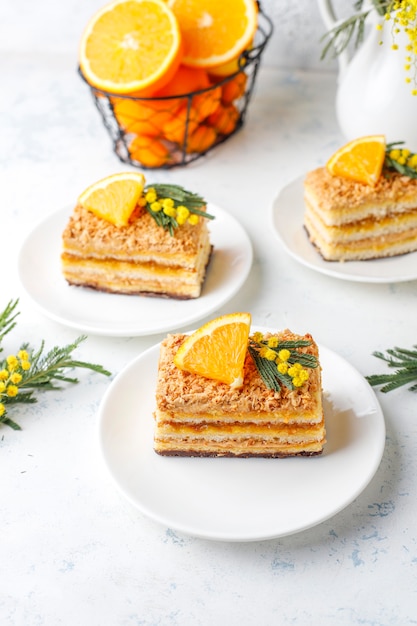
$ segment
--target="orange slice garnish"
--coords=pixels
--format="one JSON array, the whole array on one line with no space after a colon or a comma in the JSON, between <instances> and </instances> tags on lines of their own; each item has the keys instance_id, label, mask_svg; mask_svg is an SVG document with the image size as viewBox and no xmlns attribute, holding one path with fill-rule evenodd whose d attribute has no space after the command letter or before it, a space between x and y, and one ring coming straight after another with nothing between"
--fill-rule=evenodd
<instances>
[{"instance_id":1,"label":"orange slice garnish","mask_svg":"<svg viewBox=\"0 0 417 626\"><path fill-rule=\"evenodd\" d=\"M348 143L339 149L329 160L326 165L329 172L334 176L340 176L358 182L373 186L376 184L381 175L385 157L386 143L384 135L373 135L359 138Z\"/></svg>"},{"instance_id":2,"label":"orange slice garnish","mask_svg":"<svg viewBox=\"0 0 417 626\"><path fill-rule=\"evenodd\" d=\"M104 219L118 227L127 225L132 214L143 191L145 184L145 178L141 173L131 172L124 172L109 176L89 186L80 196L78 201L81 206L94 214L98 217Z\"/></svg>"},{"instance_id":3,"label":"orange slice garnish","mask_svg":"<svg viewBox=\"0 0 417 626\"><path fill-rule=\"evenodd\" d=\"M174 362L179 369L206 377L229 385L233 387L240 387L243 383L243 369L248 346L251 318L250 313L231 313L214 319L204 325L186 338L175 355Z\"/></svg>"}]
</instances>

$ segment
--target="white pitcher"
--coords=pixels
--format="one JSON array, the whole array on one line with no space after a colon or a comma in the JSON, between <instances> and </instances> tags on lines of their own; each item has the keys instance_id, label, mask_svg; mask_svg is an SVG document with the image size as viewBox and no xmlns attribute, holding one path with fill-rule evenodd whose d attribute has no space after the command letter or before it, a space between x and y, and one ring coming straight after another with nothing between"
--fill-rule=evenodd
<instances>
[{"instance_id":1,"label":"white pitcher","mask_svg":"<svg viewBox=\"0 0 417 626\"><path fill-rule=\"evenodd\" d=\"M405 47L408 42L407 35L402 31L394 36L398 50L393 50L392 22L385 20L373 10L368 18L371 27L366 39L350 61L346 50L339 55L339 76L336 100L336 114L340 128L347 140L370 134L384 134L388 143L400 141L404 141L413 152L417 152L417 97L411 94L413 84L406 84L405 58L407 54ZM338 24L331 0L318 0L319 9L326 28L330 30ZM379 20L383 30L376 29Z\"/></svg>"}]
</instances>

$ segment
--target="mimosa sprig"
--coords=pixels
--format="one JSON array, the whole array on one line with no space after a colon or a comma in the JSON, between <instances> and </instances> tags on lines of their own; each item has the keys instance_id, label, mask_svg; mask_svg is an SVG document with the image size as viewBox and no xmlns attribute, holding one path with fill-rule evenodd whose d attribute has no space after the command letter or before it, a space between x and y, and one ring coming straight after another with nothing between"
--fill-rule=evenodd
<instances>
[{"instance_id":1,"label":"mimosa sprig","mask_svg":"<svg viewBox=\"0 0 417 626\"><path fill-rule=\"evenodd\" d=\"M405 176L412 178L417 179L417 154L410 151L409 149L403 148L404 142L401 141L393 143L387 144L385 157L384 168L387 170L394 170Z\"/></svg>"},{"instance_id":2,"label":"mimosa sprig","mask_svg":"<svg viewBox=\"0 0 417 626\"><path fill-rule=\"evenodd\" d=\"M391 373L370 375L365 377L372 386L382 386L380 390L385 393L396 389L400 387L411 383L409 391L417 391L417 345L414 345L412 350L395 347L391 349L387 349L385 354L381 352L377 351L373 353L374 356L386 362L389 368L395 369L395 372Z\"/></svg>"},{"instance_id":3,"label":"mimosa sprig","mask_svg":"<svg viewBox=\"0 0 417 626\"><path fill-rule=\"evenodd\" d=\"M311 345L310 341L306 340L284 341L275 336L264 338L262 333L256 331L249 339L249 343L248 350L261 377L266 386L272 390L279 391L283 385L291 390L303 385L308 380L309 376L308 368L315 368L319 365L317 359L314 355L298 351L300 348Z\"/></svg>"},{"instance_id":4,"label":"mimosa sprig","mask_svg":"<svg viewBox=\"0 0 417 626\"><path fill-rule=\"evenodd\" d=\"M197 224L200 218L213 219L215 217L202 210L206 202L199 194L185 190L182 186L171 184L157 184L145 186L143 195L139 200L138 204L143 207L154 219L158 225L169 231L170 235L173 236L175 229L186 223L193 225Z\"/></svg>"},{"instance_id":5,"label":"mimosa sprig","mask_svg":"<svg viewBox=\"0 0 417 626\"><path fill-rule=\"evenodd\" d=\"M324 59L332 49L335 56L340 55L352 41L356 49L363 42L366 22L370 14L374 12L386 21L390 23L392 36L391 50L395 53L400 48L395 37L402 31L407 35L407 41L404 51L404 60L405 82L413 85L411 93L417 96L417 12L415 0L372 0L365 2L365 0L356 0L353 4L354 13L350 17L338 21L334 27L321 38L326 41L320 58ZM382 30L382 23L376 25L377 30Z\"/></svg>"},{"instance_id":6,"label":"mimosa sprig","mask_svg":"<svg viewBox=\"0 0 417 626\"><path fill-rule=\"evenodd\" d=\"M61 385L56 383L69 383L74 384L80 381L76 378L68 375L68 370L76 368L89 369L109 377L110 373L100 365L73 359L72 354L81 343L85 340L87 336L80 336L72 343L63 347L55 347L44 354L45 341L42 341L39 348L35 351L28 343L24 343L16 354L10 354L4 359L0 359L0 424L4 424L16 430L22 430L18 423L10 417L11 408L17 403L35 403L38 399L33 395L39 391L63 389ZM16 325L16 318L20 313L16 311L18 300L11 300L0 315L0 352L4 351L1 342L4 338Z\"/></svg>"}]
</instances>

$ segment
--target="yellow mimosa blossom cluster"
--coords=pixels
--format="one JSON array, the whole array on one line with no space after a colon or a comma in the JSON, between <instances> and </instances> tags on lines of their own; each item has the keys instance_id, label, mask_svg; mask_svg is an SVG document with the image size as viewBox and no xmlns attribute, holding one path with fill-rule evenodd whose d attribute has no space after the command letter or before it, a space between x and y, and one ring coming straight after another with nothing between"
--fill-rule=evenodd
<instances>
[{"instance_id":1,"label":"yellow mimosa blossom cluster","mask_svg":"<svg viewBox=\"0 0 417 626\"><path fill-rule=\"evenodd\" d=\"M393 39L392 50L398 50L398 46L395 40L395 35L402 31L407 35L408 43L406 46L406 55L404 68L406 72L406 83L413 83L415 87L417 83L417 0L392 0L389 4L384 16L386 21L392 22L393 34ZM412 94L417 96L417 88L413 88Z\"/></svg>"},{"instance_id":2,"label":"yellow mimosa blossom cluster","mask_svg":"<svg viewBox=\"0 0 417 626\"><path fill-rule=\"evenodd\" d=\"M151 186L139 200L139 205L145 207L147 204L153 213L163 212L167 216L173 218L177 223L180 226L187 222L192 225L196 225L199 220L199 216L195 214L192 214L186 206L182 205L175 206L174 200L170 198L159 198L155 189Z\"/></svg>"},{"instance_id":3,"label":"yellow mimosa blossom cluster","mask_svg":"<svg viewBox=\"0 0 417 626\"><path fill-rule=\"evenodd\" d=\"M406 165L408 167L417 171L417 154L413 153L407 149L391 149L388 154L392 160L397 162L402 165Z\"/></svg>"},{"instance_id":4,"label":"yellow mimosa blossom cluster","mask_svg":"<svg viewBox=\"0 0 417 626\"><path fill-rule=\"evenodd\" d=\"M252 335L252 340L261 346L258 352L259 356L262 358L275 363L277 371L281 375L290 377L293 387L301 387L309 378L309 371L300 364L296 359L294 351L292 352L287 348L280 348L280 343L278 337L274 336L264 339L264 334L257 332Z\"/></svg>"},{"instance_id":5,"label":"yellow mimosa blossom cluster","mask_svg":"<svg viewBox=\"0 0 417 626\"><path fill-rule=\"evenodd\" d=\"M28 371L30 369L30 365L28 353L24 350L20 350L17 355L10 355L6 358L3 369L0 370L0 398L13 398L17 396L19 389L19 384L22 380L22 372ZM0 402L0 417L5 414L6 408L4 402Z\"/></svg>"}]
</instances>

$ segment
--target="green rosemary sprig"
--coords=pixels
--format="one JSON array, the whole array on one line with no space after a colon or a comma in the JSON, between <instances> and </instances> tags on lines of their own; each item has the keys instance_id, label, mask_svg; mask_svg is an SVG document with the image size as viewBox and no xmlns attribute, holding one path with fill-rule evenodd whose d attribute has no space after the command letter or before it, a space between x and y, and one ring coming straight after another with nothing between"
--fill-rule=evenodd
<instances>
[{"instance_id":1,"label":"green rosemary sprig","mask_svg":"<svg viewBox=\"0 0 417 626\"><path fill-rule=\"evenodd\" d=\"M398 160L391 157L390 154L392 150L399 149L400 145L401 147L406 142L400 141L388 144L387 143L384 165L385 170L394 170L398 172L403 175L407 176L411 178L417 179L417 169L410 166L409 163L412 158L417 162L417 158L414 153L410 153L407 157L406 162L403 163Z\"/></svg>"},{"instance_id":2,"label":"green rosemary sprig","mask_svg":"<svg viewBox=\"0 0 417 626\"><path fill-rule=\"evenodd\" d=\"M417 391L417 345L414 345L415 350L404 349L396 347L386 350L386 354L378 351L373 353L374 356L386 362L389 368L395 368L396 372L389 374L379 374L366 376L367 381L373 386L382 386L380 390L385 393L411 383L413 384L409 387L409 391Z\"/></svg>"},{"instance_id":3,"label":"green rosemary sprig","mask_svg":"<svg viewBox=\"0 0 417 626\"><path fill-rule=\"evenodd\" d=\"M275 391L280 391L282 386L292 390L303 385L308 378L308 371L304 368L315 368L319 365L317 359L314 355L298 351L299 348L311 345L309 340L279 341L275 337L264 339L259 332L249 338L248 351L252 358L256 368L264 383L267 387Z\"/></svg>"},{"instance_id":4,"label":"green rosemary sprig","mask_svg":"<svg viewBox=\"0 0 417 626\"><path fill-rule=\"evenodd\" d=\"M0 352L3 350L1 343L3 339L16 325L15 319L19 314L18 312L14 313L18 303L18 300L11 300L7 305L4 310L0 315Z\"/></svg>"},{"instance_id":5,"label":"green rosemary sprig","mask_svg":"<svg viewBox=\"0 0 417 626\"><path fill-rule=\"evenodd\" d=\"M323 41L328 40L322 51L321 59L324 59L331 50L333 52L333 56L337 56L345 50L352 41L355 48L358 48L364 40L365 26L367 17L374 9L381 16L388 12L393 4L393 0L372 0L372 7L363 10L364 0L357 0L353 5L356 12L355 14L337 24L335 27L324 35L321 40Z\"/></svg>"},{"instance_id":6,"label":"green rosemary sprig","mask_svg":"<svg viewBox=\"0 0 417 626\"><path fill-rule=\"evenodd\" d=\"M158 225L169 231L172 237L176 228L188 221L191 223L196 223L193 218L189 219L190 215L196 216L208 219L213 219L215 217L200 209L207 204L203 197L195 193L185 190L181 185L157 183L145 186L144 191L144 196L146 203L144 206L146 210L153 218Z\"/></svg>"},{"instance_id":7,"label":"green rosemary sprig","mask_svg":"<svg viewBox=\"0 0 417 626\"><path fill-rule=\"evenodd\" d=\"M38 401L34 396L35 392L49 390L57 390L62 388L59 383L79 383L78 379L67 374L67 370L75 368L84 368L107 376L111 373L100 365L86 362L73 358L72 353L87 337L81 335L74 342L63 347L55 347L45 353L44 349L45 345L43 340L38 350L34 350L28 343L24 343L16 355L10 355L4 359L0 360L0 424L4 424L16 430L21 430L20 426L10 417L9 412L10 407L18 403L34 403ZM10 301L0 316L0 342L16 325L15 319L19 313L15 311L18 301ZM0 351L4 350L0 345Z\"/></svg>"}]
</instances>

